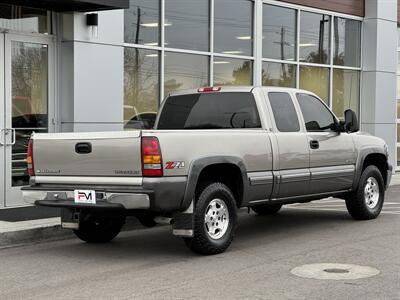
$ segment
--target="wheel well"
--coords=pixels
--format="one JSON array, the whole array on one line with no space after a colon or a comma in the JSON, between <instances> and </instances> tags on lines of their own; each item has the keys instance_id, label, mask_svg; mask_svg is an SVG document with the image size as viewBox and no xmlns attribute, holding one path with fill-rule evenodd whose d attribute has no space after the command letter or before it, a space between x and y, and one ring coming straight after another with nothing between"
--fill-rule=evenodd
<instances>
[{"instance_id":1,"label":"wheel well","mask_svg":"<svg viewBox=\"0 0 400 300\"><path fill-rule=\"evenodd\" d=\"M239 208L241 204L243 197L243 182L242 173L240 169L237 165L233 164L224 164L216 164L210 165L204 168L201 172L198 179L196 187L196 194L200 192L202 187L206 184L210 182L220 182L226 185L232 192Z\"/></svg>"},{"instance_id":2,"label":"wheel well","mask_svg":"<svg viewBox=\"0 0 400 300\"><path fill-rule=\"evenodd\" d=\"M375 154L371 154L367 155L364 161L363 166L363 171L367 166L372 165L376 166L379 169L384 180L385 186L387 182L387 174L388 166L386 158L386 156L382 154L376 153Z\"/></svg>"}]
</instances>

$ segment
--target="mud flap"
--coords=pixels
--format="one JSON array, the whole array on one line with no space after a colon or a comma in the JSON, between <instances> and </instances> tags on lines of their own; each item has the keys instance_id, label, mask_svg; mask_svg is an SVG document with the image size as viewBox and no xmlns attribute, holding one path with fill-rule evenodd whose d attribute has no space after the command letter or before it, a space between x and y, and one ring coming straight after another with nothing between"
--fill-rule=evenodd
<instances>
[{"instance_id":1,"label":"mud flap","mask_svg":"<svg viewBox=\"0 0 400 300\"><path fill-rule=\"evenodd\" d=\"M193 199L189 207L186 211L174 214L173 218L174 220L173 227L172 225L173 230L173 234L176 236L189 237L193 237Z\"/></svg>"},{"instance_id":2,"label":"mud flap","mask_svg":"<svg viewBox=\"0 0 400 300\"><path fill-rule=\"evenodd\" d=\"M62 209L61 210L61 226L62 228L67 229L79 230L79 224L80 216L80 212L75 210L75 209L64 208Z\"/></svg>"}]
</instances>

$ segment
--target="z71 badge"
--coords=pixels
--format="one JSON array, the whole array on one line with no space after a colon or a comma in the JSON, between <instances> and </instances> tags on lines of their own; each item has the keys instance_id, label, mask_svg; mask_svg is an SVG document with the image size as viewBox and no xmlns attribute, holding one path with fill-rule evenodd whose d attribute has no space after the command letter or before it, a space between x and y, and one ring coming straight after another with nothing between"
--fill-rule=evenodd
<instances>
[{"instance_id":1,"label":"z71 badge","mask_svg":"<svg viewBox=\"0 0 400 300\"><path fill-rule=\"evenodd\" d=\"M180 169L185 167L185 162L181 161L168 161L170 162L166 162L165 167L165 169Z\"/></svg>"}]
</instances>

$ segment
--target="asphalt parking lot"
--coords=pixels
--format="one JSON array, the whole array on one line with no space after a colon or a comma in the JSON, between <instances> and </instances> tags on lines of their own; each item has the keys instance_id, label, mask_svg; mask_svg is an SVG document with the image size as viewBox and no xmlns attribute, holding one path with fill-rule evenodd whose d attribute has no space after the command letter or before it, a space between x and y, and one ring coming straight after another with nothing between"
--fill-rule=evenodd
<instances>
[{"instance_id":1,"label":"asphalt parking lot","mask_svg":"<svg viewBox=\"0 0 400 300\"><path fill-rule=\"evenodd\" d=\"M169 226L124 232L112 243L105 245L89 245L73 239L0 250L0 299L80 299L84 298L101 299L181 299L185 298L212 299L400 299L400 186L394 186L389 189L382 214L378 219L370 221L353 221L347 213L343 201L333 199L286 207L277 216L259 217L252 213L248 215L246 211L240 212L240 224L233 243L226 253L215 256L198 256L188 251L180 239L171 235ZM378 275L364 279L338 280L305 279L294 275L290 271L296 267L316 263L341 263L373 267L379 271Z\"/></svg>"}]
</instances>

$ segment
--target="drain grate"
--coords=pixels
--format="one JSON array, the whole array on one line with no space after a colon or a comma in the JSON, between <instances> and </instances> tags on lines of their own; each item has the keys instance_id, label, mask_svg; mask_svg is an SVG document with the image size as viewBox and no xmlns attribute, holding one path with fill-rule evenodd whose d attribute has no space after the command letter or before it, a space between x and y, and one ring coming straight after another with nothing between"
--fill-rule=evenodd
<instances>
[{"instance_id":1,"label":"drain grate","mask_svg":"<svg viewBox=\"0 0 400 300\"><path fill-rule=\"evenodd\" d=\"M326 263L321 263L319 264L310 264L297 267L291 270L291 274L301 277L306 278L328 280L352 280L371 277L379 274L381 272L374 268L367 266L363 266L348 264Z\"/></svg>"},{"instance_id":2,"label":"drain grate","mask_svg":"<svg viewBox=\"0 0 400 300\"><path fill-rule=\"evenodd\" d=\"M331 269L325 269L322 271L329 273L349 273L349 270L347 269L329 268Z\"/></svg>"}]
</instances>

